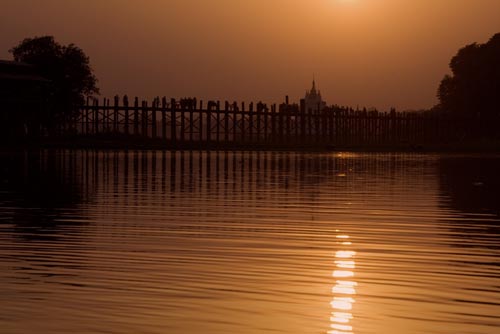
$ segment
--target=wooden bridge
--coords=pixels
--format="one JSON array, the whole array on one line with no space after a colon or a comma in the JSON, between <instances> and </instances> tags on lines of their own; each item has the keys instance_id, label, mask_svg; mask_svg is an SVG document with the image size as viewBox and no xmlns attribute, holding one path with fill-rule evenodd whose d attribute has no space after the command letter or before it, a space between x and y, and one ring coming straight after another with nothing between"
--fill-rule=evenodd
<instances>
[{"instance_id":1,"label":"wooden bridge","mask_svg":"<svg viewBox=\"0 0 500 334\"><path fill-rule=\"evenodd\" d=\"M216 147L249 146L255 147L282 146L381 147L403 147L424 145L434 143L459 141L469 137L474 133L489 127L488 122L473 122L467 119L447 118L429 113L405 113L356 110L340 107L329 107L323 110L302 110L295 104L267 105L261 102L248 104L213 101L206 103L193 98L179 99L156 98L152 102L140 101L136 97L131 103L127 96L120 98L97 100L90 100L66 126L65 130L71 130L85 136L113 136L117 138L148 139L159 141L170 147Z\"/></svg>"}]
</instances>

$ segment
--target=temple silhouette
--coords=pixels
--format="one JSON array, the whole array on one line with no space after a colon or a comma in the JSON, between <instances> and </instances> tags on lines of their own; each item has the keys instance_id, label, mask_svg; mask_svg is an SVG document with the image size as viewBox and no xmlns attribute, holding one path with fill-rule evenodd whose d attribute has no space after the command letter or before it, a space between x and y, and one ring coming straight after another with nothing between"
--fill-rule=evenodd
<instances>
[{"instance_id":1,"label":"temple silhouette","mask_svg":"<svg viewBox=\"0 0 500 334\"><path fill-rule=\"evenodd\" d=\"M312 86L311 90L307 90L304 98L300 100L300 109L302 113L319 113L323 111L327 107L327 103L322 99L321 92L316 88L316 84L315 79L313 79Z\"/></svg>"}]
</instances>

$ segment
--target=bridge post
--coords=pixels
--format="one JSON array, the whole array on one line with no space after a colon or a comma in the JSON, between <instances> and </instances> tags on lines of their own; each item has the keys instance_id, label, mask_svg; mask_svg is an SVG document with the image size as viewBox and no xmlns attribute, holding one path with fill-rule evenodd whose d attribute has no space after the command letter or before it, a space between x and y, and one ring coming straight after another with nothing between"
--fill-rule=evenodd
<instances>
[{"instance_id":1,"label":"bridge post","mask_svg":"<svg viewBox=\"0 0 500 334\"><path fill-rule=\"evenodd\" d=\"M184 143L185 139L185 117L186 105L183 103L181 103L181 107L180 118L181 116L180 123L180 142L183 143Z\"/></svg>"},{"instance_id":2,"label":"bridge post","mask_svg":"<svg viewBox=\"0 0 500 334\"><path fill-rule=\"evenodd\" d=\"M119 100L119 96L117 95L115 95L114 99L113 118L113 131L115 134L118 133L118 116Z\"/></svg>"},{"instance_id":3,"label":"bridge post","mask_svg":"<svg viewBox=\"0 0 500 334\"><path fill-rule=\"evenodd\" d=\"M85 134L88 135L90 131L90 115L89 106L90 98L88 97L87 96L85 110L84 109L85 117Z\"/></svg>"},{"instance_id":4,"label":"bridge post","mask_svg":"<svg viewBox=\"0 0 500 334\"><path fill-rule=\"evenodd\" d=\"M225 101L224 114L224 122L225 126L224 127L225 131L224 136L224 141L226 145L228 144L229 140L229 105L228 101Z\"/></svg>"},{"instance_id":5,"label":"bridge post","mask_svg":"<svg viewBox=\"0 0 500 334\"><path fill-rule=\"evenodd\" d=\"M190 144L191 146L193 141L194 123L194 109L196 106L196 99L191 99L189 105L189 138Z\"/></svg>"},{"instance_id":6,"label":"bridge post","mask_svg":"<svg viewBox=\"0 0 500 334\"><path fill-rule=\"evenodd\" d=\"M93 122L94 134L98 134L99 132L99 101L98 99L94 99L93 104Z\"/></svg>"},{"instance_id":7,"label":"bridge post","mask_svg":"<svg viewBox=\"0 0 500 334\"><path fill-rule=\"evenodd\" d=\"M267 105L266 106L263 110L264 122L264 143L268 143L268 138L269 128L268 130L269 122L269 112Z\"/></svg>"},{"instance_id":8,"label":"bridge post","mask_svg":"<svg viewBox=\"0 0 500 334\"><path fill-rule=\"evenodd\" d=\"M161 112L162 131L162 139L165 141L167 138L167 118L166 114L167 106L167 101L166 97L163 97L162 99Z\"/></svg>"},{"instance_id":9,"label":"bridge post","mask_svg":"<svg viewBox=\"0 0 500 334\"><path fill-rule=\"evenodd\" d=\"M212 113L211 114L212 103L210 100L207 106L207 111L206 116L207 114L206 124L207 122L206 127L207 131L206 138L207 146L210 146L211 140L211 135L212 127L211 123Z\"/></svg>"},{"instance_id":10,"label":"bridge post","mask_svg":"<svg viewBox=\"0 0 500 334\"><path fill-rule=\"evenodd\" d=\"M261 139L261 120L263 105L262 103L259 103L256 110L257 114L256 121L257 125L256 126L256 142L259 143L260 143Z\"/></svg>"},{"instance_id":11,"label":"bridge post","mask_svg":"<svg viewBox=\"0 0 500 334\"><path fill-rule=\"evenodd\" d=\"M277 114L276 113L276 104L273 104L271 107L271 141L274 143L276 143L277 134L276 123L276 118Z\"/></svg>"},{"instance_id":12,"label":"bridge post","mask_svg":"<svg viewBox=\"0 0 500 334\"><path fill-rule=\"evenodd\" d=\"M139 134L139 102L138 97L135 97L134 104L134 135L138 136Z\"/></svg>"},{"instance_id":13,"label":"bridge post","mask_svg":"<svg viewBox=\"0 0 500 334\"><path fill-rule=\"evenodd\" d=\"M177 133L176 135L177 129L176 112L176 101L173 97L171 100L170 112L171 114L171 142L173 147L175 147L177 139Z\"/></svg>"},{"instance_id":14,"label":"bridge post","mask_svg":"<svg viewBox=\"0 0 500 334\"><path fill-rule=\"evenodd\" d=\"M125 135L129 136L129 102L128 97L126 94L123 98L124 112L124 131Z\"/></svg>"},{"instance_id":15,"label":"bridge post","mask_svg":"<svg viewBox=\"0 0 500 334\"><path fill-rule=\"evenodd\" d=\"M143 100L142 102L141 115L141 125L142 133L141 133L144 138L148 137L148 102Z\"/></svg>"},{"instance_id":16,"label":"bridge post","mask_svg":"<svg viewBox=\"0 0 500 334\"><path fill-rule=\"evenodd\" d=\"M254 112L254 104L252 101L249 106L249 131L248 135L249 139L249 143L252 144L253 142L253 130L254 124L253 120Z\"/></svg>"},{"instance_id":17,"label":"bridge post","mask_svg":"<svg viewBox=\"0 0 500 334\"><path fill-rule=\"evenodd\" d=\"M218 146L220 142L220 126L221 121L220 117L221 113L220 106L220 101L217 101L216 106L216 120L217 124L216 125L216 140Z\"/></svg>"},{"instance_id":18,"label":"bridge post","mask_svg":"<svg viewBox=\"0 0 500 334\"><path fill-rule=\"evenodd\" d=\"M204 129L203 122L203 116L204 118L203 111L203 101L200 101L198 113L199 117L199 124L198 129L199 133L199 137L198 141L200 145L201 146L203 142L203 127Z\"/></svg>"},{"instance_id":19,"label":"bridge post","mask_svg":"<svg viewBox=\"0 0 500 334\"><path fill-rule=\"evenodd\" d=\"M157 109L159 105L159 98L155 98L153 102L152 109L152 114L151 118L152 126L152 138L155 139L156 139L157 135Z\"/></svg>"},{"instance_id":20,"label":"bridge post","mask_svg":"<svg viewBox=\"0 0 500 334\"><path fill-rule=\"evenodd\" d=\"M241 119L241 143L244 144L246 143L246 117L245 104L246 103L242 102Z\"/></svg>"}]
</instances>

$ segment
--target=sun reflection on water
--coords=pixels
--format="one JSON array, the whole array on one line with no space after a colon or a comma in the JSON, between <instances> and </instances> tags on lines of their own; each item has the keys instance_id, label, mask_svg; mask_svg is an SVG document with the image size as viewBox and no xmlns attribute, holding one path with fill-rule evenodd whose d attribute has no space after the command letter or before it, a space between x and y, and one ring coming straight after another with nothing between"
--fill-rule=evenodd
<instances>
[{"instance_id":1,"label":"sun reflection on water","mask_svg":"<svg viewBox=\"0 0 500 334\"><path fill-rule=\"evenodd\" d=\"M352 311L355 300L357 282L352 279L355 275L354 270L356 266L354 258L357 252L344 248L335 252L335 263L336 267L332 275L337 279L335 285L332 289L333 297L331 304L333 311L330 318L331 324L328 334L354 334L351 323L353 319ZM337 239L343 240L338 243L343 247L352 246L351 242L347 241L350 237L347 235L338 235Z\"/></svg>"}]
</instances>

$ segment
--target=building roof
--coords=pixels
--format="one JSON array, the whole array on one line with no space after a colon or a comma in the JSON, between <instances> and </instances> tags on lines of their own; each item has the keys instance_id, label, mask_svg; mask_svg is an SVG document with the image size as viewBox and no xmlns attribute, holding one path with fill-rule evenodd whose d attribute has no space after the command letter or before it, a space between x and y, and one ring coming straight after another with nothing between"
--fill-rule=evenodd
<instances>
[{"instance_id":1,"label":"building roof","mask_svg":"<svg viewBox=\"0 0 500 334\"><path fill-rule=\"evenodd\" d=\"M18 81L41 82L51 82L49 80L39 74L37 68L33 65L25 63L5 60L0 60L0 80L5 81Z\"/></svg>"}]
</instances>

